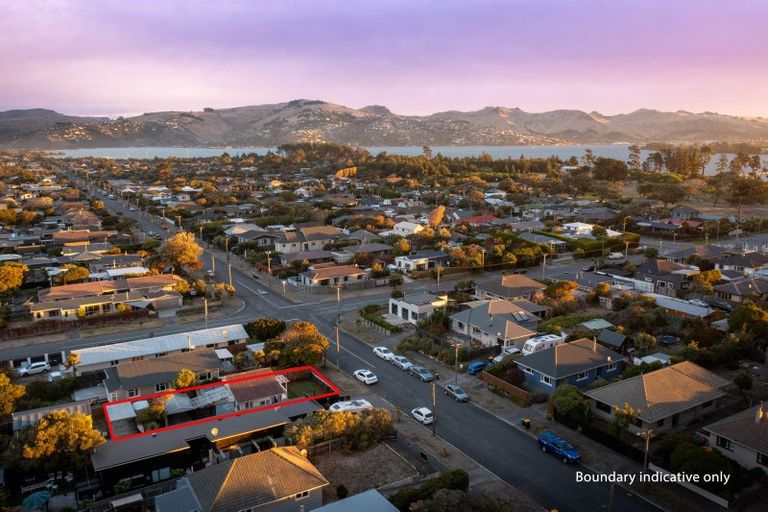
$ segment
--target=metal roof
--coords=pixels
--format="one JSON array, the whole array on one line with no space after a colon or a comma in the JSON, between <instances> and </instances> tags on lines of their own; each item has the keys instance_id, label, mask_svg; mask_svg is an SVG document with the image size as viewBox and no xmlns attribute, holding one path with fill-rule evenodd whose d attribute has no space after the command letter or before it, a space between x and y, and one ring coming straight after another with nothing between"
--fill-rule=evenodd
<instances>
[{"instance_id":1,"label":"metal roof","mask_svg":"<svg viewBox=\"0 0 768 512\"><path fill-rule=\"evenodd\" d=\"M166 352L180 351L191 346L195 348L218 343L245 339L249 338L241 323L227 326L162 336L100 346L74 350L80 357L80 367L96 364L107 363L111 361L129 359Z\"/></svg>"}]
</instances>

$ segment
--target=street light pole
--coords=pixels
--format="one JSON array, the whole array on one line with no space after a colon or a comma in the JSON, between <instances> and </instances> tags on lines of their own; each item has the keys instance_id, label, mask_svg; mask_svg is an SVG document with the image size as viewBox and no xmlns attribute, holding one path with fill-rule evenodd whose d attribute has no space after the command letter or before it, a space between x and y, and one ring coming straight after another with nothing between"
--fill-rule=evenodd
<instances>
[{"instance_id":1,"label":"street light pole","mask_svg":"<svg viewBox=\"0 0 768 512\"><path fill-rule=\"evenodd\" d=\"M542 274L542 278L546 277L545 276L546 268L546 263L547 255L545 252L543 255Z\"/></svg>"},{"instance_id":2,"label":"street light pole","mask_svg":"<svg viewBox=\"0 0 768 512\"><path fill-rule=\"evenodd\" d=\"M434 380L432 382L432 412L433 416L432 427L432 435L435 436L436 434L435 428L436 418L436 384Z\"/></svg>"},{"instance_id":3,"label":"street light pole","mask_svg":"<svg viewBox=\"0 0 768 512\"><path fill-rule=\"evenodd\" d=\"M629 241L625 241L625 259L629 258L628 257L628 253Z\"/></svg>"},{"instance_id":4,"label":"street light pole","mask_svg":"<svg viewBox=\"0 0 768 512\"><path fill-rule=\"evenodd\" d=\"M268 273L271 277L271 251L266 251L267 257L267 263Z\"/></svg>"},{"instance_id":5,"label":"street light pole","mask_svg":"<svg viewBox=\"0 0 768 512\"><path fill-rule=\"evenodd\" d=\"M644 459L643 469L646 473L648 469L649 460L650 444L651 439L654 437L652 429L648 428L648 429L635 434L644 439Z\"/></svg>"},{"instance_id":6,"label":"street light pole","mask_svg":"<svg viewBox=\"0 0 768 512\"><path fill-rule=\"evenodd\" d=\"M229 237L227 236L225 236L225 244L226 260L229 264L229 257L230 259L229 250Z\"/></svg>"},{"instance_id":7,"label":"street light pole","mask_svg":"<svg viewBox=\"0 0 768 512\"><path fill-rule=\"evenodd\" d=\"M231 264L228 263L227 265L228 269L228 279L230 287L233 287L232 271Z\"/></svg>"},{"instance_id":8,"label":"street light pole","mask_svg":"<svg viewBox=\"0 0 768 512\"><path fill-rule=\"evenodd\" d=\"M458 363L459 343L455 343L454 345L455 351L455 385L458 386Z\"/></svg>"}]
</instances>

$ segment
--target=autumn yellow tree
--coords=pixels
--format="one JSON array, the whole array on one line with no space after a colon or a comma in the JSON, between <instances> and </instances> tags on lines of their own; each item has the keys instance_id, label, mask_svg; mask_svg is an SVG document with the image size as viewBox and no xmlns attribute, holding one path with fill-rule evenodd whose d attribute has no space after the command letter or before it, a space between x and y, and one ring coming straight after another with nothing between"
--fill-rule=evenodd
<instances>
[{"instance_id":1,"label":"autumn yellow tree","mask_svg":"<svg viewBox=\"0 0 768 512\"><path fill-rule=\"evenodd\" d=\"M197 243L193 234L185 231L176 234L165 241L161 247L159 253L160 260L164 263L173 266L175 272L179 273L182 268L201 268L202 264L200 260L203 250Z\"/></svg>"},{"instance_id":2,"label":"autumn yellow tree","mask_svg":"<svg viewBox=\"0 0 768 512\"><path fill-rule=\"evenodd\" d=\"M0 294L5 294L13 291L19 288L23 284L24 278L28 270L28 266L15 262L6 262L0 266Z\"/></svg>"},{"instance_id":3,"label":"autumn yellow tree","mask_svg":"<svg viewBox=\"0 0 768 512\"><path fill-rule=\"evenodd\" d=\"M0 373L0 418L12 414L15 410L16 402L23 397L26 391L25 386L20 384L13 384L8 376L4 373Z\"/></svg>"},{"instance_id":4,"label":"autumn yellow tree","mask_svg":"<svg viewBox=\"0 0 768 512\"><path fill-rule=\"evenodd\" d=\"M197 375L193 371L186 368L182 368L179 372L176 377L174 385L176 389L181 389L190 387L194 385L197 381Z\"/></svg>"},{"instance_id":5,"label":"autumn yellow tree","mask_svg":"<svg viewBox=\"0 0 768 512\"><path fill-rule=\"evenodd\" d=\"M273 342L268 343L264 350L268 352L272 350L279 350L281 362L294 366L317 364L322 358L329 345L329 340L321 334L314 323L302 321L295 322Z\"/></svg>"},{"instance_id":6,"label":"autumn yellow tree","mask_svg":"<svg viewBox=\"0 0 768 512\"><path fill-rule=\"evenodd\" d=\"M441 223L444 217L446 209L444 205L438 205L435 209L430 212L429 219L429 225L433 228L437 228Z\"/></svg>"},{"instance_id":7,"label":"autumn yellow tree","mask_svg":"<svg viewBox=\"0 0 768 512\"><path fill-rule=\"evenodd\" d=\"M93 448L103 444L105 440L101 433L94 429L91 416L80 413L71 414L65 410L57 410L49 413L35 425L24 430L15 441L14 450L31 466L41 465L57 467L64 467L79 466L87 462L87 456Z\"/></svg>"}]
</instances>

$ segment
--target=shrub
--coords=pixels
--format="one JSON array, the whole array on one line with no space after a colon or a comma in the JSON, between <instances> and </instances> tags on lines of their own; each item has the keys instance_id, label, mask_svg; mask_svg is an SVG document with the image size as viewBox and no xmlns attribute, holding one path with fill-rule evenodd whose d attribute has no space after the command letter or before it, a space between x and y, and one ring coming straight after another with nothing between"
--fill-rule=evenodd
<instances>
[{"instance_id":1,"label":"shrub","mask_svg":"<svg viewBox=\"0 0 768 512\"><path fill-rule=\"evenodd\" d=\"M395 431L390 414L387 410L374 408L356 413L346 412L335 412L321 411L303 419L298 420L285 429L285 436L298 446L305 448L317 443L334 439L342 439L345 447L352 450L364 450L393 435Z\"/></svg>"},{"instance_id":2,"label":"shrub","mask_svg":"<svg viewBox=\"0 0 768 512\"><path fill-rule=\"evenodd\" d=\"M469 477L466 471L457 469L444 472L439 476L427 480L417 487L406 488L399 491L390 498L390 502L401 511L409 511L411 504L417 501L431 499L438 490L442 489L459 490L467 492L469 484Z\"/></svg>"},{"instance_id":3,"label":"shrub","mask_svg":"<svg viewBox=\"0 0 768 512\"><path fill-rule=\"evenodd\" d=\"M528 399L529 403L546 403L549 399L549 395L546 393L538 391L535 391L528 394Z\"/></svg>"},{"instance_id":4,"label":"shrub","mask_svg":"<svg viewBox=\"0 0 768 512\"><path fill-rule=\"evenodd\" d=\"M452 365L455 363L456 355L455 349L450 347L444 347L429 338L420 336L410 336L401 341L396 348L398 352L408 352L408 351L421 353L435 358L447 365ZM465 361L469 360L469 356L464 348L460 348L458 355L459 361Z\"/></svg>"}]
</instances>

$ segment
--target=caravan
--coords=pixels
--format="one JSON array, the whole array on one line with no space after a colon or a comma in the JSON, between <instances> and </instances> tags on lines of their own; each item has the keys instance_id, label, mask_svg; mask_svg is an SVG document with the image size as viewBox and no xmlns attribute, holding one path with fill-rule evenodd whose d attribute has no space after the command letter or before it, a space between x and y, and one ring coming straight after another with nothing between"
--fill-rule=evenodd
<instances>
[{"instance_id":1,"label":"caravan","mask_svg":"<svg viewBox=\"0 0 768 512\"><path fill-rule=\"evenodd\" d=\"M554 334L545 334L528 339L523 346L522 353L525 356L543 350L552 348L565 342L567 336L563 334L558 335Z\"/></svg>"}]
</instances>

